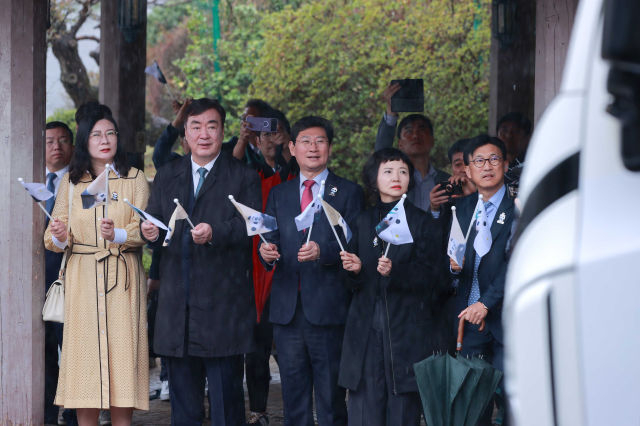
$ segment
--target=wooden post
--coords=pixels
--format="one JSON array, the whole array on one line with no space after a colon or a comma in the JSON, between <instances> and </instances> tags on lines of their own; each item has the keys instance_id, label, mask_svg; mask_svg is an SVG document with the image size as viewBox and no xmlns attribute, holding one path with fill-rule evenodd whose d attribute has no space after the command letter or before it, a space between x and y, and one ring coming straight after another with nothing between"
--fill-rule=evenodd
<instances>
[{"instance_id":1,"label":"wooden post","mask_svg":"<svg viewBox=\"0 0 640 426\"><path fill-rule=\"evenodd\" d=\"M44 155L46 30L47 0L0 0L0 115L0 228L0 424L44 424L44 326L41 315L45 289L43 244L44 216L21 186L17 183L16 178L21 177L28 181L44 181Z\"/></svg>"},{"instance_id":2,"label":"wooden post","mask_svg":"<svg viewBox=\"0 0 640 426\"><path fill-rule=\"evenodd\" d=\"M506 43L502 42L496 37L494 25L496 17L492 16L492 35L490 53L490 81L489 134L496 135L496 124L500 117L509 112L520 112L532 120L534 109L534 62L535 40L535 3L531 0L512 0L515 5L515 20L512 25L513 31L510 42Z\"/></svg>"},{"instance_id":3,"label":"wooden post","mask_svg":"<svg viewBox=\"0 0 640 426\"><path fill-rule=\"evenodd\" d=\"M537 0L536 17L535 83L535 109L534 118L536 122L559 90L570 37L578 2L580 0Z\"/></svg>"},{"instance_id":4,"label":"wooden post","mask_svg":"<svg viewBox=\"0 0 640 426\"><path fill-rule=\"evenodd\" d=\"M139 169L143 169L145 142L144 124L145 120L145 75L144 70L146 62L146 0L139 10L143 17L143 23L133 38L127 42L118 23L118 7L123 0L101 1L100 81L99 86L99 100L110 107L119 126L119 137L128 152L130 163Z\"/></svg>"}]
</instances>

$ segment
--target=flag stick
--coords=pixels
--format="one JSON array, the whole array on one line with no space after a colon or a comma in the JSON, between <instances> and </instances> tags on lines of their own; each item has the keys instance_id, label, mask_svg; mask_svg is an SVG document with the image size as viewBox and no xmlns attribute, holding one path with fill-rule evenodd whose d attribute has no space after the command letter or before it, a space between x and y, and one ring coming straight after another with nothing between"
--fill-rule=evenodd
<instances>
[{"instance_id":1,"label":"flag stick","mask_svg":"<svg viewBox=\"0 0 640 426\"><path fill-rule=\"evenodd\" d=\"M50 220L54 220L53 219L49 213L41 203L42 202L36 202L36 203L42 210Z\"/></svg>"},{"instance_id":2,"label":"flag stick","mask_svg":"<svg viewBox=\"0 0 640 426\"><path fill-rule=\"evenodd\" d=\"M168 83L164 84L164 85L168 93L173 100L178 101L177 97L175 96L169 87Z\"/></svg>"},{"instance_id":3,"label":"flag stick","mask_svg":"<svg viewBox=\"0 0 640 426\"><path fill-rule=\"evenodd\" d=\"M344 252L344 248L335 229L335 228L331 223L331 221L330 221L326 210L322 199L319 193L318 198L321 203L322 208L329 222L330 226L337 241L342 252L343 250Z\"/></svg>"},{"instance_id":4,"label":"flag stick","mask_svg":"<svg viewBox=\"0 0 640 426\"><path fill-rule=\"evenodd\" d=\"M388 244L383 257L386 258L387 258L387 256L389 249L392 244L390 243L388 243Z\"/></svg>"},{"instance_id":5,"label":"flag stick","mask_svg":"<svg viewBox=\"0 0 640 426\"><path fill-rule=\"evenodd\" d=\"M472 227L475 222L475 220L474 218L477 212L477 208L478 206L477 203L473 213L471 217L471 220L466 234L465 235L465 243L468 239L468 237ZM481 194L479 194L479 200L482 201L483 199L483 195Z\"/></svg>"},{"instance_id":6,"label":"flag stick","mask_svg":"<svg viewBox=\"0 0 640 426\"><path fill-rule=\"evenodd\" d=\"M110 165L106 163L105 169L106 169L105 190L105 194L106 200L105 198L104 219L108 218L108 214L109 194L109 173Z\"/></svg>"},{"instance_id":7,"label":"flag stick","mask_svg":"<svg viewBox=\"0 0 640 426\"><path fill-rule=\"evenodd\" d=\"M264 243L265 244L269 245L267 244L269 244L265 238L264 238L262 234L258 233L260 234L258 234L261 239Z\"/></svg>"}]
</instances>

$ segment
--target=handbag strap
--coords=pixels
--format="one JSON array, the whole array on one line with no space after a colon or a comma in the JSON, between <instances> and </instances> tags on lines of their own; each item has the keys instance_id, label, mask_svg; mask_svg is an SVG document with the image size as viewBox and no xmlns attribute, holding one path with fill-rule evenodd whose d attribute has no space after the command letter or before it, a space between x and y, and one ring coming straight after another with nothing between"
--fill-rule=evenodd
<instances>
[{"instance_id":1,"label":"handbag strap","mask_svg":"<svg viewBox=\"0 0 640 426\"><path fill-rule=\"evenodd\" d=\"M74 187L75 186L69 179L68 203L67 229L67 240L70 240L70 235L69 233L70 229L70 220L72 208L72 203ZM67 262L68 253L70 252L69 244L68 243L65 249L61 263L61 267L59 273L59 278L63 278L65 274Z\"/></svg>"}]
</instances>

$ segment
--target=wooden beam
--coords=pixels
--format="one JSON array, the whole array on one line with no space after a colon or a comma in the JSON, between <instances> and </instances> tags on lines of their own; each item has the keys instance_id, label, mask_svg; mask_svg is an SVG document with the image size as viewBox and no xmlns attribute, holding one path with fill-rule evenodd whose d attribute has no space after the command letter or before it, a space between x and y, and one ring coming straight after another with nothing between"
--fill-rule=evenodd
<instances>
[{"instance_id":1,"label":"wooden beam","mask_svg":"<svg viewBox=\"0 0 640 426\"><path fill-rule=\"evenodd\" d=\"M580 0L537 0L536 17L535 93L535 107L534 118L536 122L560 89L562 74L578 2Z\"/></svg>"},{"instance_id":2,"label":"wooden beam","mask_svg":"<svg viewBox=\"0 0 640 426\"><path fill-rule=\"evenodd\" d=\"M145 134L144 130L145 114L145 75L144 70L146 62L146 1L140 9L140 13L144 15L144 23L133 40L127 41L118 25L118 7L119 1L101 1L101 33L99 101L110 107L119 126L119 136L124 144L130 158L130 162L139 169L143 169L143 157L145 149Z\"/></svg>"},{"instance_id":3,"label":"wooden beam","mask_svg":"<svg viewBox=\"0 0 640 426\"><path fill-rule=\"evenodd\" d=\"M44 420L44 326L41 315L45 289L43 244L44 216L16 180L19 176L28 181L44 181L44 155L46 30L47 0L0 0L0 114L0 214L0 424L42 424Z\"/></svg>"}]
</instances>

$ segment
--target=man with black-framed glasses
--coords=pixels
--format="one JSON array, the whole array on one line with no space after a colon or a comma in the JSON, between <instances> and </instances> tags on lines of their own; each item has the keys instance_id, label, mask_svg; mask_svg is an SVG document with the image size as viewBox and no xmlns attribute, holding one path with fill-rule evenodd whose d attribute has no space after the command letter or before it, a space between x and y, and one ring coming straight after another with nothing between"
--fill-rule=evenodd
<instances>
[{"instance_id":1,"label":"man with black-framed glasses","mask_svg":"<svg viewBox=\"0 0 640 426\"><path fill-rule=\"evenodd\" d=\"M468 237L463 265L458 265L450 258L450 270L459 280L459 285L455 300L456 310L458 317L451 326L457 329L459 319L466 319L462 356L481 356L499 370L503 371L503 350L502 305L507 265L508 261L507 246L511 236L512 223L515 219L514 203L507 192L504 180L504 175L508 168L505 145L500 139L486 135L480 135L470 140L465 148L464 157L466 174L476 186L478 191L459 200L457 204L457 216L462 230L467 230L472 219L476 221ZM479 424L490 424L492 403ZM476 241L476 235L487 237L484 241ZM481 322L485 320L485 328L481 330ZM478 202L480 194L482 198L482 204Z\"/></svg>"}]
</instances>

